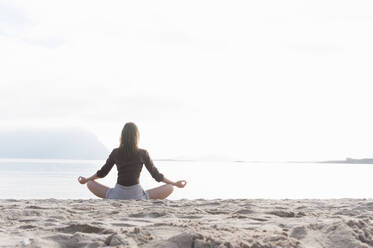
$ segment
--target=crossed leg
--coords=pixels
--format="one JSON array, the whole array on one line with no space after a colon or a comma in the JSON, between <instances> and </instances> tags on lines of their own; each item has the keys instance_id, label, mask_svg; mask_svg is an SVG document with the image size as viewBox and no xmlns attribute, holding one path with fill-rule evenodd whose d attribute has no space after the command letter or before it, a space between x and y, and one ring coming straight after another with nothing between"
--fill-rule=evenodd
<instances>
[{"instance_id":1,"label":"crossed leg","mask_svg":"<svg viewBox=\"0 0 373 248\"><path fill-rule=\"evenodd\" d=\"M106 198L106 193L109 188L108 187L97 182L92 180L93 181L88 181L87 184L88 189L95 195L98 197L102 198Z\"/></svg>"},{"instance_id":2,"label":"crossed leg","mask_svg":"<svg viewBox=\"0 0 373 248\"><path fill-rule=\"evenodd\" d=\"M164 184L164 185L154 188L147 190L150 199L164 199L168 197L173 191L173 186L168 184ZM95 195L98 197L102 198L106 198L106 192L110 188L97 182L92 180L87 182L87 186L90 191Z\"/></svg>"},{"instance_id":3,"label":"crossed leg","mask_svg":"<svg viewBox=\"0 0 373 248\"><path fill-rule=\"evenodd\" d=\"M168 197L173 191L174 190L172 185L168 184L167 184L154 188L150 189L146 191L149 194L149 198L152 199L164 199Z\"/></svg>"}]
</instances>

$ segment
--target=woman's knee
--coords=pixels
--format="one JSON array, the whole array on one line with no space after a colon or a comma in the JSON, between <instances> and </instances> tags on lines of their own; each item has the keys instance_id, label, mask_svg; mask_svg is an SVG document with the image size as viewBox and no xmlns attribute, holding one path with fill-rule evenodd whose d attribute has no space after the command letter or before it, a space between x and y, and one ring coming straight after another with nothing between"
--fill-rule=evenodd
<instances>
[{"instance_id":1,"label":"woman's knee","mask_svg":"<svg viewBox=\"0 0 373 248\"><path fill-rule=\"evenodd\" d=\"M86 183L87 184L87 188L90 190L92 190L92 189L94 186L95 182L91 180Z\"/></svg>"},{"instance_id":2,"label":"woman's knee","mask_svg":"<svg viewBox=\"0 0 373 248\"><path fill-rule=\"evenodd\" d=\"M174 191L174 187L172 185L168 184L165 185L167 193L170 194Z\"/></svg>"},{"instance_id":3,"label":"woman's knee","mask_svg":"<svg viewBox=\"0 0 373 248\"><path fill-rule=\"evenodd\" d=\"M107 187L98 183L94 181L88 181L87 184L87 188L95 195L101 198L105 198L106 194L106 193L108 189Z\"/></svg>"},{"instance_id":4,"label":"woman's knee","mask_svg":"<svg viewBox=\"0 0 373 248\"><path fill-rule=\"evenodd\" d=\"M164 189L164 193L168 196L174 192L174 186L171 185L171 184L167 184L163 186L165 187Z\"/></svg>"}]
</instances>

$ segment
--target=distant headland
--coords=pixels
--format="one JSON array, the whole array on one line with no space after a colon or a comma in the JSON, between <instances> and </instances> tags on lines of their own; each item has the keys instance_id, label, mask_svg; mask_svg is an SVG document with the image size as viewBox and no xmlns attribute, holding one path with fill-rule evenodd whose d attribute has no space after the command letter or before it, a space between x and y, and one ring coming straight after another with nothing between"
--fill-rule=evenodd
<instances>
[{"instance_id":1,"label":"distant headland","mask_svg":"<svg viewBox=\"0 0 373 248\"><path fill-rule=\"evenodd\" d=\"M6 130L0 131L0 158L11 158L34 159L69 159L96 160L105 159L108 155L108 150L98 139L94 134L88 131L77 128L50 128L46 129L22 129Z\"/></svg>"},{"instance_id":2,"label":"distant headland","mask_svg":"<svg viewBox=\"0 0 373 248\"><path fill-rule=\"evenodd\" d=\"M353 164L373 164L373 158L353 159L355 158L346 158L345 160L323 161L319 163L336 163Z\"/></svg>"}]
</instances>

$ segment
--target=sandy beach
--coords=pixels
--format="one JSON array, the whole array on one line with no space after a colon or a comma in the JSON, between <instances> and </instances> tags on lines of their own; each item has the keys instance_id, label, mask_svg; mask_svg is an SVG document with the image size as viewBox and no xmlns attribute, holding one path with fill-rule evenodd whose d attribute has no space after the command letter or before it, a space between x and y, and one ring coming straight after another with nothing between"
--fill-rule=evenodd
<instances>
[{"instance_id":1,"label":"sandy beach","mask_svg":"<svg viewBox=\"0 0 373 248\"><path fill-rule=\"evenodd\" d=\"M350 248L373 247L373 199L309 200L202 200L153 201L73 200L0 200L0 247L195 247L244 247L259 248L282 247L299 247L315 248L336 247Z\"/></svg>"}]
</instances>

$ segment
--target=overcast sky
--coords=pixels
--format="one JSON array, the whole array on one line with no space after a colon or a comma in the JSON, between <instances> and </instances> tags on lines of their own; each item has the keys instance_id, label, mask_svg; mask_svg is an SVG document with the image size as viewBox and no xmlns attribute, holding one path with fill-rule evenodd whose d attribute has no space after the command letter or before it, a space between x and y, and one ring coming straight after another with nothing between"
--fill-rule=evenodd
<instances>
[{"instance_id":1,"label":"overcast sky","mask_svg":"<svg viewBox=\"0 0 373 248\"><path fill-rule=\"evenodd\" d=\"M93 131L109 149L118 144L119 134L125 122L133 121L138 124L141 134L141 145L156 157L188 157L213 156L253 160L341 159L348 157L373 157L373 117L372 113L373 55L373 1L300 1L173 1L36 1L0 0L0 128L19 127L79 127Z\"/></svg>"}]
</instances>

